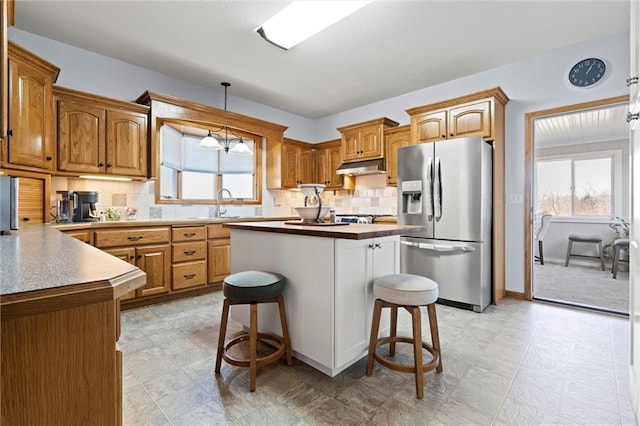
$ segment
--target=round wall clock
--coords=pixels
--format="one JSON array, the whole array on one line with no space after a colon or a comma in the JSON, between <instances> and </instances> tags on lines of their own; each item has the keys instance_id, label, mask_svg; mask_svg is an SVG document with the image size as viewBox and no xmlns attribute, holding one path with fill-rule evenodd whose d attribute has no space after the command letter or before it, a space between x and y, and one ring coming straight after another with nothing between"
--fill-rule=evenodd
<instances>
[{"instance_id":1,"label":"round wall clock","mask_svg":"<svg viewBox=\"0 0 640 426\"><path fill-rule=\"evenodd\" d=\"M602 80L606 73L606 64L602 59L596 58L588 58L580 61L573 66L570 71L568 77L569 83L574 86L584 88L593 86Z\"/></svg>"}]
</instances>

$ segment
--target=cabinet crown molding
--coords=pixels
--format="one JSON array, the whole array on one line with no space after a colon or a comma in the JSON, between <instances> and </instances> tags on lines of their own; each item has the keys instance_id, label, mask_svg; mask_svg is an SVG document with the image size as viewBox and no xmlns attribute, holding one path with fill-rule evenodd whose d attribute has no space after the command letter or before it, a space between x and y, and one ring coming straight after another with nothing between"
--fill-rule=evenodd
<instances>
[{"instance_id":1,"label":"cabinet crown molding","mask_svg":"<svg viewBox=\"0 0 640 426\"><path fill-rule=\"evenodd\" d=\"M22 61L51 75L54 83L56 82L60 71L60 68L18 45L11 41L8 41L8 54L9 58L13 57Z\"/></svg>"},{"instance_id":2,"label":"cabinet crown molding","mask_svg":"<svg viewBox=\"0 0 640 426\"><path fill-rule=\"evenodd\" d=\"M123 109L130 112L137 112L145 114L148 114L151 107L132 102L110 98L61 86L53 85L53 92L55 98L62 98L67 101L98 102L101 106L116 109Z\"/></svg>"},{"instance_id":3,"label":"cabinet crown molding","mask_svg":"<svg viewBox=\"0 0 640 426\"><path fill-rule=\"evenodd\" d=\"M404 110L410 115L417 115L426 112L460 105L466 103L488 98L492 98L499 102L503 106L507 104L509 100L508 96L503 91L500 87L493 88L478 92L473 93L439 102L429 104Z\"/></svg>"},{"instance_id":4,"label":"cabinet crown molding","mask_svg":"<svg viewBox=\"0 0 640 426\"><path fill-rule=\"evenodd\" d=\"M374 119L363 122L353 124L337 128L338 131L342 133L342 132L351 130L355 128L362 127L377 125L382 125L388 127L395 127L399 125L399 123L393 120L386 117L382 117L380 118Z\"/></svg>"}]
</instances>

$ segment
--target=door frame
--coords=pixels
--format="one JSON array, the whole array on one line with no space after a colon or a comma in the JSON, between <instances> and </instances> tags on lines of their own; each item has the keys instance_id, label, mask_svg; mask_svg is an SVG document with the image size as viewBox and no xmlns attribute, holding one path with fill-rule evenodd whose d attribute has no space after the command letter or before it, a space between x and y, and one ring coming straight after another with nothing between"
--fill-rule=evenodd
<instances>
[{"instance_id":1,"label":"door frame","mask_svg":"<svg viewBox=\"0 0 640 426\"><path fill-rule=\"evenodd\" d=\"M524 200L524 222L525 226L524 251L524 300L532 300L532 268L533 264L532 241L532 185L533 157L532 153L533 145L533 120L537 118L599 107L613 104L628 103L629 99L628 95L614 97L558 107L527 113L525 115L525 177Z\"/></svg>"}]
</instances>

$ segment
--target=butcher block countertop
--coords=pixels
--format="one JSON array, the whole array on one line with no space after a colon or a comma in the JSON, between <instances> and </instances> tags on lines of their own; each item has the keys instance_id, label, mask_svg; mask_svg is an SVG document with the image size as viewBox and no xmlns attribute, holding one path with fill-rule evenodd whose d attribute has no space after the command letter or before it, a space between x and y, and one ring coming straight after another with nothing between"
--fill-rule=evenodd
<instances>
[{"instance_id":1,"label":"butcher block countertop","mask_svg":"<svg viewBox=\"0 0 640 426\"><path fill-rule=\"evenodd\" d=\"M109 254L62 233L48 225L29 225L8 235L0 235L0 306L2 319L44 312L116 298L145 284L147 276L139 268L118 259Z\"/></svg>"},{"instance_id":2,"label":"butcher block countertop","mask_svg":"<svg viewBox=\"0 0 640 426\"><path fill-rule=\"evenodd\" d=\"M266 222L224 223L222 227L227 227L233 230L237 229L266 232L300 235L345 239L353 239L358 240L388 236L395 235L402 235L425 231L426 227L420 226L385 224L359 224L351 223L346 225L334 224L331 225L327 224L321 225L289 224L284 221L270 221Z\"/></svg>"}]
</instances>

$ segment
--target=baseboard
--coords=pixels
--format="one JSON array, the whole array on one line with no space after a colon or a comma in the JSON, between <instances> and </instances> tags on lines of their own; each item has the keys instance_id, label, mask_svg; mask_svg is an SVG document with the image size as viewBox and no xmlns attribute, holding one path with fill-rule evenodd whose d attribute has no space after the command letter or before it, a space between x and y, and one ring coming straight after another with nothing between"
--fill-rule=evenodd
<instances>
[{"instance_id":1,"label":"baseboard","mask_svg":"<svg viewBox=\"0 0 640 426\"><path fill-rule=\"evenodd\" d=\"M511 298L521 300L526 300L525 297L524 293L506 290L505 292L505 296Z\"/></svg>"}]
</instances>

